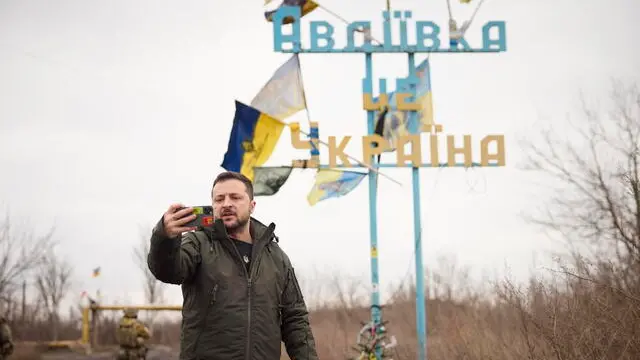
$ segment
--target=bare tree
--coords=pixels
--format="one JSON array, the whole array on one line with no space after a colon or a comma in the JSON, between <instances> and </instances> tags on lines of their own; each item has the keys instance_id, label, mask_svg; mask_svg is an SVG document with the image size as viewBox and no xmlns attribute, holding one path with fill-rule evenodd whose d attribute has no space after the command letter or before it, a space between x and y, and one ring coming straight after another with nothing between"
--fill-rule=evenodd
<instances>
[{"instance_id":1,"label":"bare tree","mask_svg":"<svg viewBox=\"0 0 640 360\"><path fill-rule=\"evenodd\" d=\"M43 235L37 235L32 231L25 227L15 227L7 211L3 219L0 219L0 296L3 296L3 300L8 301L5 297L15 292L24 280L28 277L29 273L35 270L42 263L45 253L53 246L54 242L52 239L53 233L53 228Z\"/></svg>"},{"instance_id":2,"label":"bare tree","mask_svg":"<svg viewBox=\"0 0 640 360\"><path fill-rule=\"evenodd\" d=\"M40 298L45 306L47 312L52 334L53 340L58 340L59 315L60 305L61 301L67 293L71 284L71 279L72 269L69 263L65 260L59 257L51 249L46 255L42 264L40 265L35 284Z\"/></svg>"},{"instance_id":3,"label":"bare tree","mask_svg":"<svg viewBox=\"0 0 640 360\"><path fill-rule=\"evenodd\" d=\"M362 280L356 277L348 277L337 272L333 275L332 284L332 290L336 297L336 305L341 309L347 310L363 306L367 303L366 292L366 286L363 285Z\"/></svg>"},{"instance_id":4,"label":"bare tree","mask_svg":"<svg viewBox=\"0 0 640 360\"><path fill-rule=\"evenodd\" d=\"M542 142L526 142L527 158L525 169L543 172L555 180L554 192L550 200L541 213L530 216L531 220L559 233L574 246L582 246L581 254L586 250L592 253L589 257L602 268L607 266L618 274L624 288L640 289L640 92L636 86L626 86L615 82L611 96L611 111L601 112L591 109L583 99L583 111L578 124L572 124L570 132L542 131Z\"/></svg>"},{"instance_id":5,"label":"bare tree","mask_svg":"<svg viewBox=\"0 0 640 360\"><path fill-rule=\"evenodd\" d=\"M155 304L163 302L164 289L163 284L155 278L149 269L147 262L147 258L150 248L149 238L150 230L141 230L140 232L141 236L138 245L133 248L134 259L143 275L143 281L146 301L150 304ZM155 316L149 313L151 322L155 321Z\"/></svg>"}]
</instances>

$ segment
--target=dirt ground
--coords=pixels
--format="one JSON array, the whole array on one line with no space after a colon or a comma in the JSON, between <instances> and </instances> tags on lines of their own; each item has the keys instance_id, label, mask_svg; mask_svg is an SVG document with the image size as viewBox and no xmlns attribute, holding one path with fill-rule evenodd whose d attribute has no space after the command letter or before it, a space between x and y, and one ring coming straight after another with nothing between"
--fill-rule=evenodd
<instances>
[{"instance_id":1,"label":"dirt ground","mask_svg":"<svg viewBox=\"0 0 640 360\"><path fill-rule=\"evenodd\" d=\"M42 360L99 360L115 359L115 351L105 351L97 352L91 355L85 355L67 351L57 351L55 352L51 352L42 355ZM178 352L172 348L160 345L151 345L147 356L147 360L178 360Z\"/></svg>"}]
</instances>

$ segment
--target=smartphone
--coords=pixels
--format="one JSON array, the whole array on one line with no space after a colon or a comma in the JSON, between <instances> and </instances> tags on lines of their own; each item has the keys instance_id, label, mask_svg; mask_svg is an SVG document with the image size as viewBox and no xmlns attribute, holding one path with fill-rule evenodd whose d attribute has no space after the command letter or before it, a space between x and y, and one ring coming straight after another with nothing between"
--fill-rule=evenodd
<instances>
[{"instance_id":1,"label":"smartphone","mask_svg":"<svg viewBox=\"0 0 640 360\"><path fill-rule=\"evenodd\" d=\"M189 227L195 227L199 228L208 227L212 227L214 224L213 206L193 206L193 212L196 216L196 218L190 222L182 226Z\"/></svg>"}]
</instances>

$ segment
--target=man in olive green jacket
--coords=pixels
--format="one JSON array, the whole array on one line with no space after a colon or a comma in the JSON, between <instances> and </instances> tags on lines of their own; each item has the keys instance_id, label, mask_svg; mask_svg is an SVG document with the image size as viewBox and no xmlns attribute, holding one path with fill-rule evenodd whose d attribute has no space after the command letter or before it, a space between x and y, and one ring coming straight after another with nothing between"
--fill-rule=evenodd
<instances>
[{"instance_id":1,"label":"man in olive green jacket","mask_svg":"<svg viewBox=\"0 0 640 360\"><path fill-rule=\"evenodd\" d=\"M153 230L148 261L150 271L162 282L182 285L183 299L180 360L279 360L283 341L289 357L295 360L318 360L315 343L308 319L308 312L290 260L277 243L273 223L268 227L251 217L255 205L252 182L242 174L226 172L219 175L214 182L212 192L215 222L213 227L195 228L184 225L195 219L193 209L179 204L172 205Z\"/></svg>"}]
</instances>

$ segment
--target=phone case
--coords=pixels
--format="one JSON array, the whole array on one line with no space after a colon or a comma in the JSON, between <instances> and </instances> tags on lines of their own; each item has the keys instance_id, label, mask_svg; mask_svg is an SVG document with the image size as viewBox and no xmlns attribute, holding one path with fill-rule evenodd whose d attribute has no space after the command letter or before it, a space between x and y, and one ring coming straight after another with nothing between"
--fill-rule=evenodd
<instances>
[{"instance_id":1,"label":"phone case","mask_svg":"<svg viewBox=\"0 0 640 360\"><path fill-rule=\"evenodd\" d=\"M213 210L212 206L194 206L193 208L196 218L183 226L190 227L196 227L200 228L205 227L209 227L213 226L214 222Z\"/></svg>"}]
</instances>

